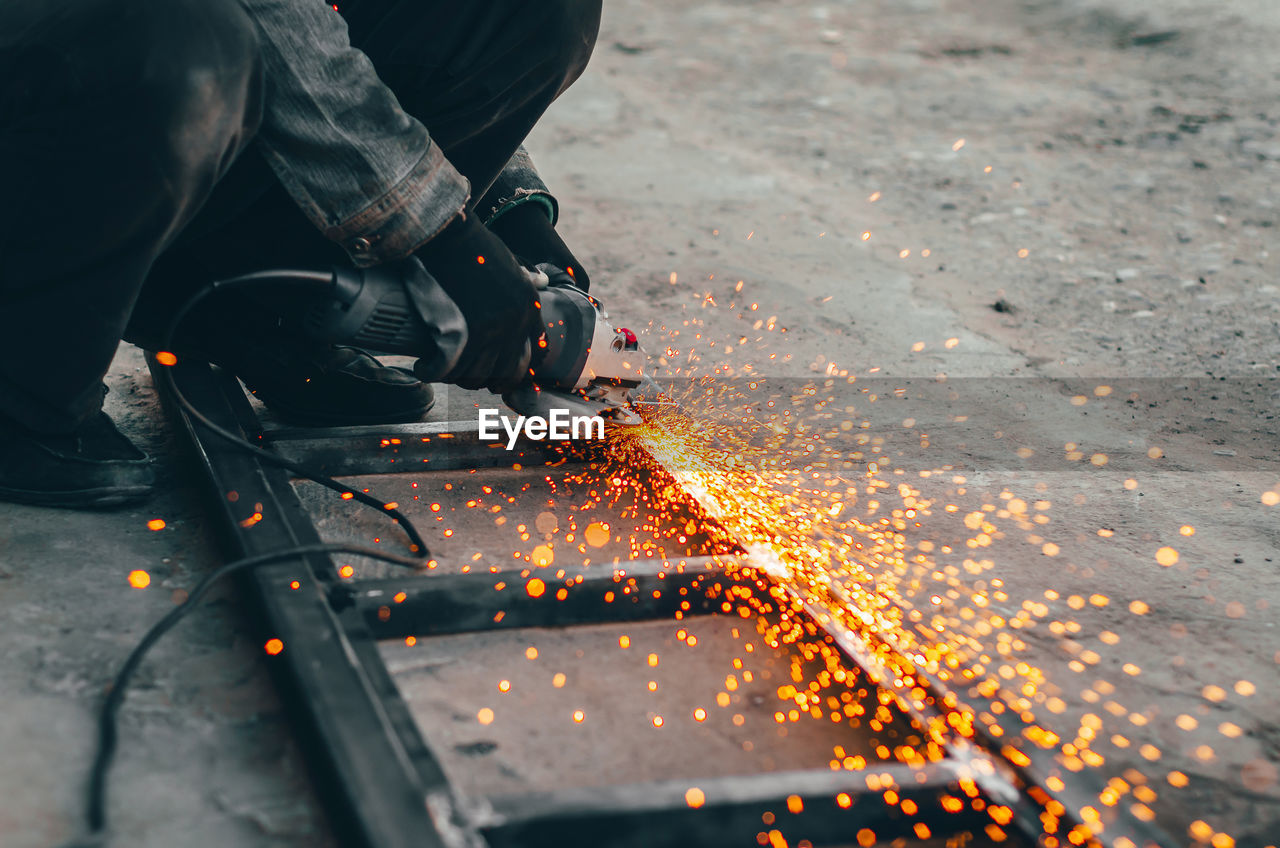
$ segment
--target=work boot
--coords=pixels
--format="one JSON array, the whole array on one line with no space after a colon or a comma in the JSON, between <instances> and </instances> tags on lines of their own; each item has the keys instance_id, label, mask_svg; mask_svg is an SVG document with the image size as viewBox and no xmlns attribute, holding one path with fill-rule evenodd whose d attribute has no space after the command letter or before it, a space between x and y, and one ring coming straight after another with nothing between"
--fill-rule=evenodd
<instances>
[{"instance_id":1,"label":"work boot","mask_svg":"<svg viewBox=\"0 0 1280 848\"><path fill-rule=\"evenodd\" d=\"M0 500L43 506L75 508L98 508L119 506L146 500L155 490L155 477L149 457L130 442L105 413L100 412L71 434L42 434L31 431L0 415Z\"/></svg>"},{"instance_id":2,"label":"work boot","mask_svg":"<svg viewBox=\"0 0 1280 848\"><path fill-rule=\"evenodd\" d=\"M279 316L297 316L307 303L303 295L273 293L269 284L260 292L225 292L206 299L185 319L170 342L170 350L180 358L196 358L213 363L237 375L270 410L288 423L306 426L333 426L400 423L419 421L435 404L432 389L408 370L387 366L361 350L313 341ZM218 237L196 248L170 251L161 257L151 271L124 338L148 350L158 350L174 312L208 280L230 278L255 268L323 266L326 257L310 242L294 246L298 234L270 230L248 245ZM322 243L328 243L303 219L300 226Z\"/></svg>"},{"instance_id":3,"label":"work boot","mask_svg":"<svg viewBox=\"0 0 1280 848\"><path fill-rule=\"evenodd\" d=\"M290 336L253 340L237 338L234 346L220 345L221 349L209 356L210 361L234 373L267 408L287 422L304 426L339 426L412 422L420 420L434 405L433 389L406 369L384 365L367 352L354 348L316 343Z\"/></svg>"},{"instance_id":4,"label":"work boot","mask_svg":"<svg viewBox=\"0 0 1280 848\"><path fill-rule=\"evenodd\" d=\"M270 309L247 297L230 295L205 304L188 317L172 342L172 351L180 358L194 358L210 362L238 376L264 405L286 422L304 426L335 426L418 422L434 405L433 389L406 369L386 366L365 351L314 341L283 323ZM158 349L162 334L146 324L131 325L125 339L152 351Z\"/></svg>"}]
</instances>

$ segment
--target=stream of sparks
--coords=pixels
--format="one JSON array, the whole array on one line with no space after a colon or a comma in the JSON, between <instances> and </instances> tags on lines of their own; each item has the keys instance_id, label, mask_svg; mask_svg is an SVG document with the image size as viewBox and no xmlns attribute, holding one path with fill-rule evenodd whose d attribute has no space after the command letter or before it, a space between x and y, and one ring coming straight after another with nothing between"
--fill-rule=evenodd
<instances>
[{"instance_id":1,"label":"stream of sparks","mask_svg":"<svg viewBox=\"0 0 1280 848\"><path fill-rule=\"evenodd\" d=\"M1065 742L1038 722L1032 701L1045 677L1040 670L1013 659L1015 641L1001 632L994 652L982 639L1009 622L987 611L989 592L970 588L958 598L928 594L941 576L935 564L907 543L905 519L928 514L931 503L918 491L899 483L904 508L884 517L863 521L847 508L858 492L816 460L797 471L777 461L775 450L751 445L738 434L753 429L739 424L714 424L669 410L618 437L609 471L616 483L660 471L747 552L746 567L766 573L774 585L769 595L744 598L755 613L782 610L768 625L760 614L762 636L774 647L803 640L804 616L812 617L908 712L927 724L917 745L899 745L891 756L910 765L938 760L944 752L971 752L976 725L1003 746L1002 755L1019 767L1031 763L1023 748L1029 741L1073 771L1103 762L1081 739ZM1063 803L1045 796L1049 811L1042 816L1048 845L1089 844L1105 828L1094 796L1070 807L1086 823L1058 828ZM991 805L992 825L987 835L1002 840L1010 808ZM861 484L869 491L888 489L875 463L868 463ZM987 522L967 519L965 524L978 538L995 530ZM824 645L828 669L837 665L835 646ZM991 763L980 757L969 764L989 773ZM726 557L725 568L733 570L735 560Z\"/></svg>"}]
</instances>

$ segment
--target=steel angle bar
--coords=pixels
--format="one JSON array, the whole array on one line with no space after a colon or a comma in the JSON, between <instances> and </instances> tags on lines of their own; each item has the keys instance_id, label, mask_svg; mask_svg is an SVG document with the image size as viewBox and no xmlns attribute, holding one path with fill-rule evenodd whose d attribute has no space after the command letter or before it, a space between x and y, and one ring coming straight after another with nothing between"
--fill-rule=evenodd
<instances>
[{"instance_id":1,"label":"steel angle bar","mask_svg":"<svg viewBox=\"0 0 1280 848\"><path fill-rule=\"evenodd\" d=\"M861 828L873 830L878 844L925 838L915 825L924 823L930 835L946 838L967 832L977 837L991 819L966 805L953 814L941 805L964 775L956 765L944 761L918 768L897 764L876 767L865 773L823 770L793 771L740 776L561 790L556 792L490 799L490 806L477 821L492 848L549 848L570 845L607 845L611 848L737 848L758 843L758 835L775 829L790 845L802 838L816 845L853 845ZM922 813L909 817L900 807L886 803L878 787L894 785L902 801L913 802ZM1006 845L1030 845L1011 840Z\"/></svg>"},{"instance_id":2,"label":"steel angle bar","mask_svg":"<svg viewBox=\"0 0 1280 848\"><path fill-rule=\"evenodd\" d=\"M999 730L988 730L981 721L974 722L975 738L971 741L953 738L943 746L952 762L964 763L985 794L1013 811L1013 824L1025 834L1043 833L1041 815L1052 800L1062 804L1067 813L1059 817L1063 833L1083 823L1094 836L1091 844L1166 848L1175 844L1156 824L1135 817L1127 808L1118 807L1104 828L1091 827L1070 811L1097 807L1104 783L1093 775L1069 771L1053 757L1053 753L1028 742L1022 735L1026 728L1018 714L972 688L957 693L941 676L924 668L883 634L872 634L875 643L849 628L783 578L786 568L771 549L762 545L748 545L746 562L779 586L802 612L831 638L833 645L852 663L866 672L870 680L895 696L900 706L924 727L946 727L945 711L965 703L995 723ZM850 602L835 580L828 586L834 596ZM899 675L894 666L912 668L911 680ZM887 649L897 662L888 664L877 648ZM922 699L911 693L918 688L926 693Z\"/></svg>"},{"instance_id":3,"label":"steel angle bar","mask_svg":"<svg viewBox=\"0 0 1280 848\"><path fill-rule=\"evenodd\" d=\"M318 429L281 429L264 432L264 443L285 458L302 463L330 476L346 476L511 467L540 467L586 462L602 457L602 448L589 443L520 440L512 450L507 450L505 441L480 440L478 422L472 420Z\"/></svg>"},{"instance_id":4,"label":"steel angle bar","mask_svg":"<svg viewBox=\"0 0 1280 848\"><path fill-rule=\"evenodd\" d=\"M338 577L328 556L311 555L245 572L241 582L262 626L262 636L280 639L284 647L268 664L290 715L328 817L343 844L369 848L457 848L484 844L460 817L456 799L434 754L426 745L383 662L362 615L354 608L335 610L328 602L328 588ZM150 362L163 403L205 475L227 550L235 558L321 541L283 470L262 463L209 432L180 409L159 371L165 367ZM169 373L192 404L215 423L253 441L259 435L252 409L237 381L200 363L182 362Z\"/></svg>"},{"instance_id":5,"label":"steel angle bar","mask_svg":"<svg viewBox=\"0 0 1280 848\"><path fill-rule=\"evenodd\" d=\"M718 612L721 600L715 588L729 580L720 564L738 557L727 555L719 557L694 557L672 560L646 560L575 567L539 569L533 572L504 571L353 581L334 588L335 604L355 603L376 638L385 639L531 627L554 627L664 619ZM531 592L528 580L538 579L537 588Z\"/></svg>"},{"instance_id":6,"label":"steel angle bar","mask_svg":"<svg viewBox=\"0 0 1280 848\"><path fill-rule=\"evenodd\" d=\"M900 706L925 726L936 726L946 710L964 703L999 728L991 731L982 721L972 722L975 731L973 744L957 739L944 747L953 760L970 763L976 780L986 793L1012 809L1017 825L1030 834L1042 832L1040 814L1051 800L1059 802L1067 812L1058 817L1063 833L1082 823L1094 835L1093 844L1162 848L1176 844L1156 824L1136 818L1126 807L1112 808L1115 814L1100 828L1083 821L1072 811L1090 807L1097 809L1105 783L1093 774L1070 771L1055 759L1053 751L1038 747L1022 735L1026 727L1019 713L967 686L959 693L937 673L921 666L883 634L873 634L874 645L807 598L787 581L777 581L808 617L831 637L834 644L848 659L868 673L871 680L897 697ZM785 570L770 549L752 545L748 559L765 574L777 576ZM901 664L912 669L912 679L901 678L877 652L876 647L888 649ZM843 590L835 581L828 587L836 597L845 597ZM918 688L926 693L923 699L911 693Z\"/></svg>"},{"instance_id":7,"label":"steel angle bar","mask_svg":"<svg viewBox=\"0 0 1280 848\"><path fill-rule=\"evenodd\" d=\"M847 660L866 673L871 682L894 695L900 707L924 728L946 728L945 714L937 705L947 703L945 693L931 686L926 686L926 696L922 699L910 694L917 684L899 676L861 635L841 625L834 617L806 598L788 582L776 579L782 567L768 549L754 547L750 553L751 561L761 573L771 576L784 590L793 603L831 639L833 644ZM1037 799L1028 796L1026 789L1036 785L1026 781L998 751L988 746L970 744L967 740L945 738L942 747L951 763L964 765L966 776L977 784L989 801L1009 807L1013 812L1015 826L1027 836L1040 830L1040 816L1046 796Z\"/></svg>"},{"instance_id":8,"label":"steel angle bar","mask_svg":"<svg viewBox=\"0 0 1280 848\"><path fill-rule=\"evenodd\" d=\"M1079 770L1073 771L1058 761L1054 750L1042 748L1024 736L1022 713L966 684L958 692L942 674L923 666L888 633L862 633L853 631L785 578L788 570L772 548L763 544L746 545L750 563L770 578L813 623L822 629L846 658L865 671L874 683L894 695L900 706L925 727L942 728L949 740L945 750L959 762L970 762L986 793L1013 809L1015 825L1028 833L1044 833L1040 816L1049 803L1059 802L1067 813L1059 818L1059 830L1067 832L1079 825L1091 835L1090 844L1158 848L1175 844L1158 826L1135 815L1126 804L1106 808L1106 822L1085 822L1074 811L1099 808L1104 784L1099 777ZM700 505L712 521L717 519L717 509L728 509L716 496L676 468L665 469ZM972 722L975 730L973 741L956 737L945 724L946 713L965 705L982 720ZM832 597L849 609L856 610L857 605L837 580L830 580L825 587ZM923 698L912 694L918 689L925 693Z\"/></svg>"}]
</instances>

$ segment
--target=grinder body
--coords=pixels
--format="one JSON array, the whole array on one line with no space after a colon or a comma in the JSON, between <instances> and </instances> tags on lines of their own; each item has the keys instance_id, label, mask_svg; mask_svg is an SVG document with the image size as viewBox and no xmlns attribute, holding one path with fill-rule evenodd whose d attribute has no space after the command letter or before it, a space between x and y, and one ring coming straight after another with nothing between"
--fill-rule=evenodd
<instances>
[{"instance_id":1,"label":"grinder body","mask_svg":"<svg viewBox=\"0 0 1280 848\"><path fill-rule=\"evenodd\" d=\"M571 278L564 272L549 266L539 266L538 270L549 279L539 292L541 318L544 332L534 348L531 380L502 397L509 407L523 414L549 417L553 409L564 409L575 415L598 415L615 424L632 425L642 423L632 404L632 394L643 382L645 358L634 333L627 329L614 327L600 302L574 285Z\"/></svg>"},{"instance_id":2,"label":"grinder body","mask_svg":"<svg viewBox=\"0 0 1280 848\"><path fill-rule=\"evenodd\" d=\"M600 302L575 286L565 272L542 265L530 277L538 289L544 335L535 342L530 381L503 396L506 403L522 414L547 416L552 408L568 409L576 414L601 415L617 423L641 423L630 405L629 393L644 380L644 354L631 330L614 328ZM331 294L305 311L302 326L309 335L323 341L357 346L378 354L418 356L414 371L426 381L447 381L468 340L466 322L459 309L417 259L412 258L399 263L365 269L334 268Z\"/></svg>"},{"instance_id":3,"label":"grinder body","mask_svg":"<svg viewBox=\"0 0 1280 848\"><path fill-rule=\"evenodd\" d=\"M355 346L378 354L415 356L419 358L419 375L429 381L444 380L460 358L468 337L465 318L454 302L416 258L366 269L333 268L333 287L328 297L314 305L303 314L303 330L318 340Z\"/></svg>"}]
</instances>

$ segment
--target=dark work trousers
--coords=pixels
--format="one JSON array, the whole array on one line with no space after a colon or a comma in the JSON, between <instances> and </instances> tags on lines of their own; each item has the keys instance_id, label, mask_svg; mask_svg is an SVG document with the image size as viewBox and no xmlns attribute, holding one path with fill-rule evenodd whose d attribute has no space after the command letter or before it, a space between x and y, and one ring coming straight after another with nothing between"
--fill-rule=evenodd
<instances>
[{"instance_id":1,"label":"dark work trousers","mask_svg":"<svg viewBox=\"0 0 1280 848\"><path fill-rule=\"evenodd\" d=\"M122 335L143 343L157 339L174 307L210 279L255 269L291 266L321 268L346 260L342 250L319 233L295 206L251 144L262 115L262 73L253 23L235 0L3 0L0 4L0 341L0 413L40 432L70 432L101 408L101 383ZM351 0L340 5L354 45L365 52L406 111L422 121L454 166L471 181L473 203L479 200L550 103L584 70L599 24L601 0Z\"/></svg>"}]
</instances>

